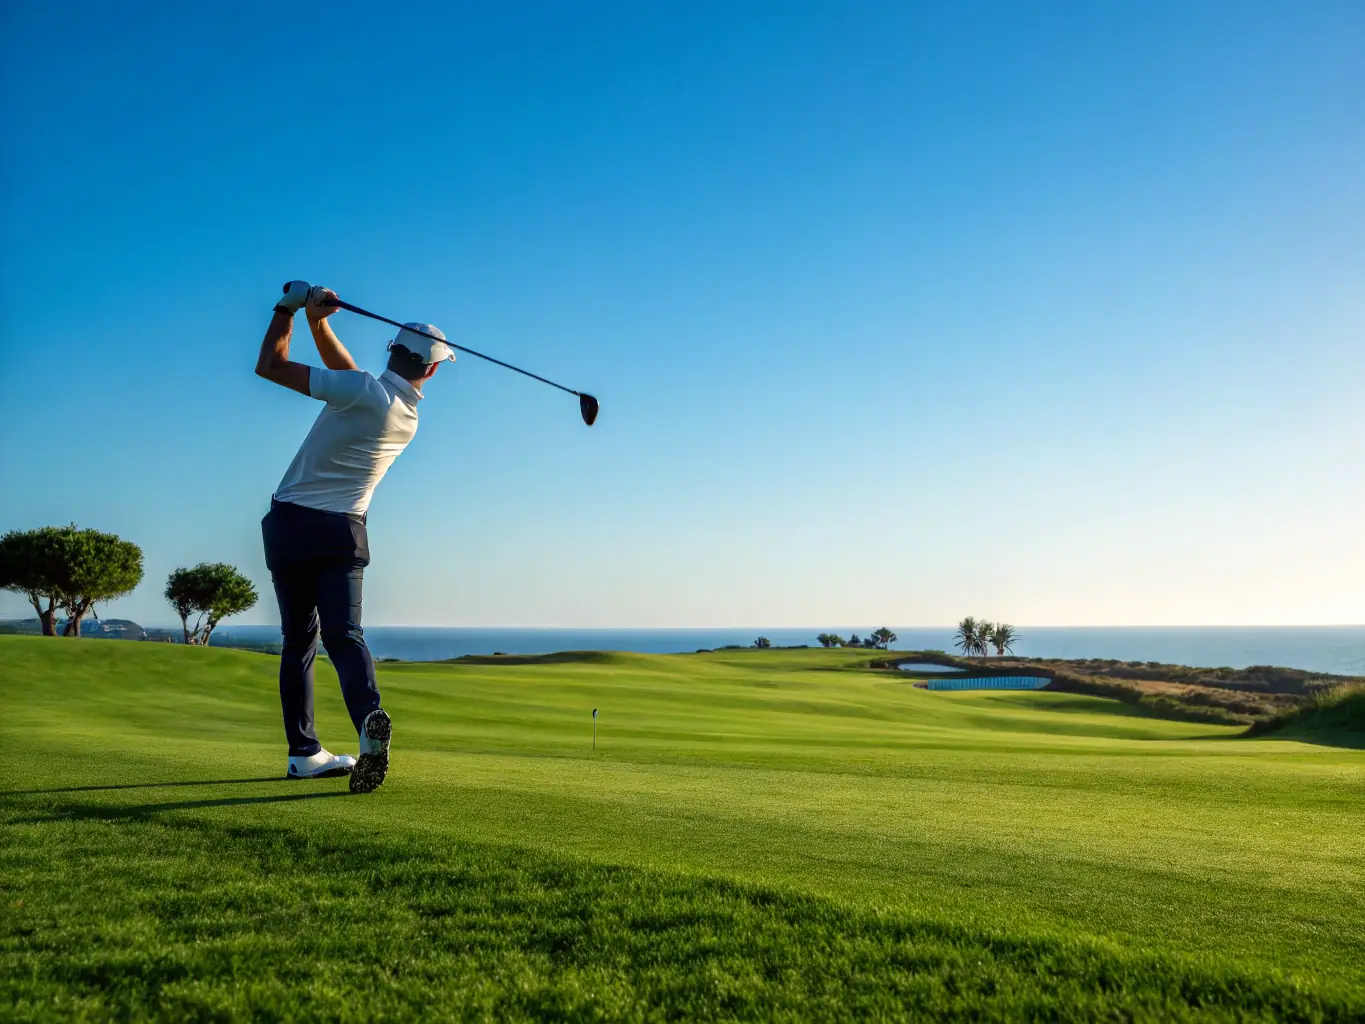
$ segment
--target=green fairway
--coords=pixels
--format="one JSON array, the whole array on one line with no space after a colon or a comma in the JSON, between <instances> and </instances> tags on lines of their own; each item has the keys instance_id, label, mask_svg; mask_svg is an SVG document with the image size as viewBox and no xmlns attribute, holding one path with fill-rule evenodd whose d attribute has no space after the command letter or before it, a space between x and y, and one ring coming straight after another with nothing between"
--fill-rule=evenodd
<instances>
[{"instance_id":1,"label":"green fairway","mask_svg":"<svg viewBox=\"0 0 1365 1024\"><path fill-rule=\"evenodd\" d=\"M0 796L1 1016L10 1019L578 1019L948 1017L979 1019L1362 1019L1365 1006L1365 751L1327 742L1238 738L1235 728L1159 720L1118 702L1053 692L926 692L893 673L860 669L872 652L751 650L675 656L611 654L381 666L380 684L395 725L392 775L375 795L349 797L344 780L286 783L274 659L252 653L151 644L0 637L1 746L7 771ZM330 666L319 663L318 735L336 753L356 748ZM602 710L592 751L592 707Z\"/></svg>"}]
</instances>

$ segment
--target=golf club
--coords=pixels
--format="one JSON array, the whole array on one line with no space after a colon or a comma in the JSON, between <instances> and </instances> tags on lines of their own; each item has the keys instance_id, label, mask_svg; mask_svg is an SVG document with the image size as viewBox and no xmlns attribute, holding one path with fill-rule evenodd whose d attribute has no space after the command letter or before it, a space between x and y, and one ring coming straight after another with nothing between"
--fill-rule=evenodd
<instances>
[{"instance_id":1,"label":"golf club","mask_svg":"<svg viewBox=\"0 0 1365 1024\"><path fill-rule=\"evenodd\" d=\"M424 331L416 331L402 323L367 310L336 298L332 304L342 309L403 329L412 330L416 333L438 340L452 348L503 367L539 381L578 397L581 416L586 425L592 426L597 418L599 407L598 400L593 396L564 386L533 373L474 350L431 335ZM283 290L288 292L288 283Z\"/></svg>"}]
</instances>

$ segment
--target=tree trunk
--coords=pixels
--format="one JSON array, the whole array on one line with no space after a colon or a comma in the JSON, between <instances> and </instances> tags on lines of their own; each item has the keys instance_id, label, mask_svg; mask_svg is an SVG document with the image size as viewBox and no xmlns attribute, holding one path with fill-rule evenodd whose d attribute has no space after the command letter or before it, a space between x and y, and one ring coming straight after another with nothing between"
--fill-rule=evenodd
<instances>
[{"instance_id":1,"label":"tree trunk","mask_svg":"<svg viewBox=\"0 0 1365 1024\"><path fill-rule=\"evenodd\" d=\"M31 592L28 596L40 622L41 635L46 636L56 636L54 601L49 594L47 610L42 609L39 595Z\"/></svg>"},{"instance_id":2,"label":"tree trunk","mask_svg":"<svg viewBox=\"0 0 1365 1024\"><path fill-rule=\"evenodd\" d=\"M84 617L88 614L93 615L98 626L98 613L93 601L86 600L78 603L74 608L68 608L69 618L67 626L67 633L77 639L81 638L81 628Z\"/></svg>"},{"instance_id":3,"label":"tree trunk","mask_svg":"<svg viewBox=\"0 0 1365 1024\"><path fill-rule=\"evenodd\" d=\"M190 632L188 625L187 616L182 614L182 629L184 637L184 643L187 645L191 645Z\"/></svg>"},{"instance_id":4,"label":"tree trunk","mask_svg":"<svg viewBox=\"0 0 1365 1024\"><path fill-rule=\"evenodd\" d=\"M68 619L63 634L65 636L71 636L80 639L80 629L83 618L89 607L89 602L80 602L72 606L67 606Z\"/></svg>"}]
</instances>

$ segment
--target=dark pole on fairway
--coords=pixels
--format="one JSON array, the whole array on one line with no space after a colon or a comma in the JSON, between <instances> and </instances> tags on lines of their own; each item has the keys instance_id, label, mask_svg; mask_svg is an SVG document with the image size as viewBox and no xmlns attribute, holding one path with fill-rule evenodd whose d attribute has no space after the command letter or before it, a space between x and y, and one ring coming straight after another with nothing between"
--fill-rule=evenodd
<instances>
[{"instance_id":1,"label":"dark pole on fairway","mask_svg":"<svg viewBox=\"0 0 1365 1024\"><path fill-rule=\"evenodd\" d=\"M592 740L592 747L595 752L596 728L596 723L599 709L595 708L592 711L592 731L593 735Z\"/></svg>"}]
</instances>

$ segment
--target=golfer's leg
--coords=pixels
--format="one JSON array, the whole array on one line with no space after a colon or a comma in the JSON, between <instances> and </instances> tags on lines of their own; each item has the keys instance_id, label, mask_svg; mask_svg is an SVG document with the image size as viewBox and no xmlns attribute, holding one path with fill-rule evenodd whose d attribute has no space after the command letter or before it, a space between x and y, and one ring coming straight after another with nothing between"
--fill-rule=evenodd
<instances>
[{"instance_id":1,"label":"golfer's leg","mask_svg":"<svg viewBox=\"0 0 1365 1024\"><path fill-rule=\"evenodd\" d=\"M317 608L321 623L321 640L337 671L346 706L358 733L367 715L381 706L373 659L364 638L361 625L363 568L349 561L336 561L319 572L317 580Z\"/></svg>"},{"instance_id":2,"label":"golfer's leg","mask_svg":"<svg viewBox=\"0 0 1365 1024\"><path fill-rule=\"evenodd\" d=\"M314 727L314 667L319 635L319 620L316 608L316 581L312 570L302 567L273 573L272 577L281 615L283 645L281 654L279 684L284 726L291 756L311 756L321 749Z\"/></svg>"}]
</instances>

